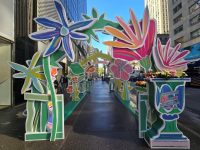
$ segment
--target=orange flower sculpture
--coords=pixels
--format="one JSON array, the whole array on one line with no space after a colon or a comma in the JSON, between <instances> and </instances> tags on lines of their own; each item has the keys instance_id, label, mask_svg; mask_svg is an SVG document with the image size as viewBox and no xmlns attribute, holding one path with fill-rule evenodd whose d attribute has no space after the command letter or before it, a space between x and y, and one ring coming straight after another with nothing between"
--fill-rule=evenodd
<instances>
[{"instance_id":1,"label":"orange flower sculpture","mask_svg":"<svg viewBox=\"0 0 200 150\"><path fill-rule=\"evenodd\" d=\"M71 79L73 83L78 83L78 77L77 76L73 76Z\"/></svg>"},{"instance_id":2,"label":"orange flower sculpture","mask_svg":"<svg viewBox=\"0 0 200 150\"><path fill-rule=\"evenodd\" d=\"M72 94L73 92L73 86L72 85L68 85L67 90L66 88L67 92L67 93Z\"/></svg>"},{"instance_id":3,"label":"orange flower sculpture","mask_svg":"<svg viewBox=\"0 0 200 150\"><path fill-rule=\"evenodd\" d=\"M86 72L87 74L91 74L95 72L96 70L96 68L94 66L90 66L86 68Z\"/></svg>"}]
</instances>

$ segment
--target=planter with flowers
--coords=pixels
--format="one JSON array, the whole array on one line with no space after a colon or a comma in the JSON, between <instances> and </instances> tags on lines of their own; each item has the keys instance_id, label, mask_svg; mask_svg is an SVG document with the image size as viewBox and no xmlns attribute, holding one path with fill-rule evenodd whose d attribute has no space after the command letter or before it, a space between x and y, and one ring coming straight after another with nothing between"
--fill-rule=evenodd
<instances>
[{"instance_id":1,"label":"planter with flowers","mask_svg":"<svg viewBox=\"0 0 200 150\"><path fill-rule=\"evenodd\" d=\"M175 48L170 47L170 39L165 46L161 44L160 40L158 38L156 47L153 51L153 56L156 68L159 72L152 73L152 74L149 78L147 74L148 85L147 83L148 89L149 99L149 105L151 110L154 110L155 114L154 113L155 119L149 124L149 128L145 134L145 138L148 142L152 148L190 148L190 141L180 130L177 125L177 121L179 118L179 116L183 111L185 107L185 83L190 81L190 79L185 77L185 73L183 71L187 69L187 65L188 61L183 58L190 52L186 50L179 52L180 44L176 45Z\"/></svg>"}]
</instances>

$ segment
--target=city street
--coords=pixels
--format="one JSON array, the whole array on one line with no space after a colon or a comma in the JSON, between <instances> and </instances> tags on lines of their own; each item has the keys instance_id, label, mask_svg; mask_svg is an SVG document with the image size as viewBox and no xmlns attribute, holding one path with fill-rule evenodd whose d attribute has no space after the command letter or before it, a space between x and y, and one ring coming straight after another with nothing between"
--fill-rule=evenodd
<instances>
[{"instance_id":1,"label":"city street","mask_svg":"<svg viewBox=\"0 0 200 150\"><path fill-rule=\"evenodd\" d=\"M190 87L186 87L186 106L184 112L181 114L179 122L179 125L185 129L189 131L195 135L200 138L200 106L200 96L199 91L200 93L200 88Z\"/></svg>"},{"instance_id":2,"label":"city street","mask_svg":"<svg viewBox=\"0 0 200 150\"><path fill-rule=\"evenodd\" d=\"M122 150L130 150L134 149L141 150L149 149L147 145L144 141L139 139L138 136L137 120L128 111L116 98L112 93L109 93L108 84L105 82L99 81L95 81L91 91L82 103L65 124L65 139L54 142L45 141L31 142L24 142L23 135L24 137L25 128L24 130L25 119L21 113L25 107L25 105L11 109L5 110L1 112L2 116L0 120L0 150L9 150L13 149L18 150L36 150L34 149L41 150L47 149L50 150L58 149L77 150L92 150L96 149L103 150L115 150L113 149ZM193 88L187 88L186 93L186 109L182 115L180 121L179 125L182 131L190 138L191 142L191 150L199 150L198 144L200 139L199 134L200 134L198 125L200 121L199 114L199 109L195 107L198 103L198 93L199 89ZM190 99L196 103L196 105L190 104L192 103L187 101ZM195 112L191 112L194 108Z\"/></svg>"}]
</instances>

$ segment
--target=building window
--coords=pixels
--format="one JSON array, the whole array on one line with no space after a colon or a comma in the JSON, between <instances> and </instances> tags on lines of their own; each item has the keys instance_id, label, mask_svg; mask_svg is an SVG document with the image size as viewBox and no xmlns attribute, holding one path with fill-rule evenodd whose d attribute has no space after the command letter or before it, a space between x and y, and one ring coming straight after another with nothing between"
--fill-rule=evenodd
<instances>
[{"instance_id":1,"label":"building window","mask_svg":"<svg viewBox=\"0 0 200 150\"><path fill-rule=\"evenodd\" d=\"M196 38L200 36L200 28L192 32L191 33L191 39L192 39Z\"/></svg>"},{"instance_id":2,"label":"building window","mask_svg":"<svg viewBox=\"0 0 200 150\"><path fill-rule=\"evenodd\" d=\"M179 3L173 10L173 12L174 14L178 12L182 7L182 3Z\"/></svg>"},{"instance_id":3,"label":"building window","mask_svg":"<svg viewBox=\"0 0 200 150\"><path fill-rule=\"evenodd\" d=\"M196 10L200 8L200 0L197 1L192 5L189 7L189 13L191 14L196 11Z\"/></svg>"},{"instance_id":4,"label":"building window","mask_svg":"<svg viewBox=\"0 0 200 150\"><path fill-rule=\"evenodd\" d=\"M177 0L172 0L173 5L177 3L179 1Z\"/></svg>"},{"instance_id":5,"label":"building window","mask_svg":"<svg viewBox=\"0 0 200 150\"><path fill-rule=\"evenodd\" d=\"M174 34L176 34L182 31L183 29L183 25L180 26L175 29L174 30Z\"/></svg>"},{"instance_id":6,"label":"building window","mask_svg":"<svg viewBox=\"0 0 200 150\"><path fill-rule=\"evenodd\" d=\"M200 14L197 15L191 19L190 20L190 25L194 25L200 22Z\"/></svg>"},{"instance_id":7,"label":"building window","mask_svg":"<svg viewBox=\"0 0 200 150\"><path fill-rule=\"evenodd\" d=\"M173 20L174 25L175 24L182 20L183 16L182 18L182 14L181 14L178 16L174 19Z\"/></svg>"},{"instance_id":8,"label":"building window","mask_svg":"<svg viewBox=\"0 0 200 150\"><path fill-rule=\"evenodd\" d=\"M184 41L184 37L183 36L179 38L174 41L175 45L180 44L178 43L183 43Z\"/></svg>"}]
</instances>

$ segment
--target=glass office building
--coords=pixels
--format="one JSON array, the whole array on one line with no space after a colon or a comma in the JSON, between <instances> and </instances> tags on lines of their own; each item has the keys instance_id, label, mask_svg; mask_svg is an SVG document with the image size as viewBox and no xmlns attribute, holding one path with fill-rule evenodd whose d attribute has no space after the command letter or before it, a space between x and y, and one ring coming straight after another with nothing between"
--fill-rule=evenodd
<instances>
[{"instance_id":1,"label":"glass office building","mask_svg":"<svg viewBox=\"0 0 200 150\"><path fill-rule=\"evenodd\" d=\"M82 20L82 16L80 15L88 13L87 12L87 0L61 0L66 10L67 15L69 19L70 20L75 22L78 21Z\"/></svg>"}]
</instances>

